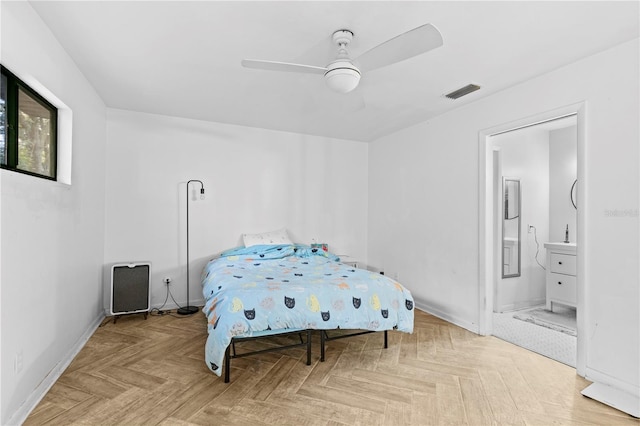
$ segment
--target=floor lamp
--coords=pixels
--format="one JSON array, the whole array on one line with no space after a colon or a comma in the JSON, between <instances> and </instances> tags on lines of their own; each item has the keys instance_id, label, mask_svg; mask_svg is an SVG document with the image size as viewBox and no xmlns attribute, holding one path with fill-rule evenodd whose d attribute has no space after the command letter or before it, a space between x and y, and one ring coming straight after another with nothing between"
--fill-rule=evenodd
<instances>
[{"instance_id":1,"label":"floor lamp","mask_svg":"<svg viewBox=\"0 0 640 426\"><path fill-rule=\"evenodd\" d=\"M189 265L190 267L189 246L189 185L193 182L199 183L201 187L200 192L200 199L204 200L205 194L204 186L201 180L189 180L186 185L186 246L187 268L187 299L186 306L180 307L177 311L178 314L183 315L190 315L195 313L199 310L198 307L193 306L189 306L189 279L190 273Z\"/></svg>"}]
</instances>

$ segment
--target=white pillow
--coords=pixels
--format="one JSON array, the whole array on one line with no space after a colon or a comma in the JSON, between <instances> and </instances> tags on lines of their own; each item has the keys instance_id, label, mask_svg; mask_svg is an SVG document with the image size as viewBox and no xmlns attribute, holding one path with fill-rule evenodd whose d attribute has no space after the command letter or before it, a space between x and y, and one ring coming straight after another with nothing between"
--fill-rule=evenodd
<instances>
[{"instance_id":1,"label":"white pillow","mask_svg":"<svg viewBox=\"0 0 640 426\"><path fill-rule=\"evenodd\" d=\"M248 247L256 245L280 245L293 244L288 235L286 229L282 228L282 229L276 231L254 234L242 234L245 247Z\"/></svg>"}]
</instances>

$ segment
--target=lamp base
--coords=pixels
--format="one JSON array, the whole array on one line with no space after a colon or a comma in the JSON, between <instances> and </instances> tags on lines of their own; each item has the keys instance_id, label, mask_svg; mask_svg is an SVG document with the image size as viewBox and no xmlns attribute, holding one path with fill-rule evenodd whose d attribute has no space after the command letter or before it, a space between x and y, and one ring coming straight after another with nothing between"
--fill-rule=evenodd
<instances>
[{"instance_id":1,"label":"lamp base","mask_svg":"<svg viewBox=\"0 0 640 426\"><path fill-rule=\"evenodd\" d=\"M184 315L191 315L199 311L199 308L194 306L185 306L187 307L182 307L177 310L177 314Z\"/></svg>"}]
</instances>

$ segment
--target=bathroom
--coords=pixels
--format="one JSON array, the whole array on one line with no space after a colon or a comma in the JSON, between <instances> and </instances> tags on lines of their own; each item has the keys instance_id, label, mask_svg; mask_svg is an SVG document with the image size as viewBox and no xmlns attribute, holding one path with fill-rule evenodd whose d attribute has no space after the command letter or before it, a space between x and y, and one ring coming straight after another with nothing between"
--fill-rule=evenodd
<instances>
[{"instance_id":1,"label":"bathroom","mask_svg":"<svg viewBox=\"0 0 640 426\"><path fill-rule=\"evenodd\" d=\"M522 319L522 312L553 310L552 314L566 314L575 318L575 308L556 300L551 310L547 292L548 266L546 243L561 243L552 246L568 252L575 260L577 200L575 196L577 183L577 127L575 114L492 136L491 137L494 159L494 233L496 237L495 257L498 264L493 294L494 316L497 320L494 335L540 353L530 341L520 345L523 338L522 325L515 320L518 331L507 332L501 337L501 326L507 317L511 323L513 317ZM559 360L571 365L575 356L575 342L567 351L571 353L568 361L561 355ZM536 319L526 317L525 321L541 325ZM557 329L553 324L548 328L565 331L561 322ZM509 338L510 334L519 335L517 342ZM555 354L544 354L556 359ZM546 347L550 340L545 337ZM567 336L560 336L565 341Z\"/></svg>"}]
</instances>

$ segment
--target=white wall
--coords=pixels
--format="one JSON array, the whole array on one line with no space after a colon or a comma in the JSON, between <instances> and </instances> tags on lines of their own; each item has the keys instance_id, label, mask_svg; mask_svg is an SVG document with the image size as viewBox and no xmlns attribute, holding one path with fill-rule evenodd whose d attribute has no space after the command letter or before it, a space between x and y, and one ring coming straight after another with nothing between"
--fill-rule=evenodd
<instances>
[{"instance_id":1,"label":"white wall","mask_svg":"<svg viewBox=\"0 0 640 426\"><path fill-rule=\"evenodd\" d=\"M492 137L493 146L500 147L502 158L502 175L506 177L519 178L521 187L520 234L521 262L520 277L501 278L501 273L497 278L497 296L494 302L494 311L499 312L515 310L544 303L546 290L545 272L536 261L536 251L538 250L537 260L544 265L545 261L545 251L543 243L548 240L549 226L549 132L541 129L528 128ZM536 234L528 233L528 225L536 226ZM507 221L515 225L515 221ZM536 247L536 237L539 244Z\"/></svg>"},{"instance_id":2,"label":"white wall","mask_svg":"<svg viewBox=\"0 0 640 426\"><path fill-rule=\"evenodd\" d=\"M105 263L144 260L152 261L152 305L157 306L165 300L166 290L162 278L168 276L174 279L171 290L178 303L186 301L186 236L185 229L186 181L199 178L205 184L206 200L190 202L190 304L202 303L200 272L208 259L221 251L241 244L241 234L275 230L285 226L294 242L309 244L313 239L328 243L330 251L366 260L368 160L367 144L347 141L117 110L108 110L108 123ZM191 191L200 189L192 184Z\"/></svg>"},{"instance_id":3,"label":"white wall","mask_svg":"<svg viewBox=\"0 0 640 426\"><path fill-rule=\"evenodd\" d=\"M586 337L586 376L637 393L640 388L640 265L638 213L640 189L639 116L639 43L636 39L412 127L380 139L372 144L369 154L370 161L369 258L371 263L384 266L391 274L400 271L400 281L411 290L420 306L473 330L478 328L478 255L478 190L479 158L478 135L482 130L581 102L586 103L585 186L585 199L581 200L581 216L588 231L581 242L579 255L584 271L586 329L580 331Z\"/></svg>"},{"instance_id":4,"label":"white wall","mask_svg":"<svg viewBox=\"0 0 640 426\"><path fill-rule=\"evenodd\" d=\"M572 185L577 178L577 127L573 126L549 132L549 241L556 242L565 241L565 231L568 224L570 242L576 242L577 223L576 210L572 203L570 194Z\"/></svg>"},{"instance_id":5,"label":"white wall","mask_svg":"<svg viewBox=\"0 0 640 426\"><path fill-rule=\"evenodd\" d=\"M150 260L154 263L153 303L164 301L162 276L174 275L174 295L181 302L184 282L184 182L191 178L205 181L207 201L192 203L192 277L196 276L209 255L239 243L239 234L287 226L296 241L324 240L334 250L358 257L398 278L411 289L420 305L471 329L478 327L478 132L483 129L581 101L587 102L586 196L581 207L588 230L584 247L588 350L587 375L638 389L640 348L639 237L638 66L638 40L630 42L384 138L368 146L359 143L110 110L106 137L103 104L27 2L2 2L2 63L19 75L30 73L74 111L73 185L66 186L0 170L2 311L0 423L4 424L101 315L102 264L122 260ZM23 351L23 372L12 372L16 352ZM199 295L199 280L192 278L192 293ZM108 171L105 195L105 163Z\"/></svg>"},{"instance_id":6,"label":"white wall","mask_svg":"<svg viewBox=\"0 0 640 426\"><path fill-rule=\"evenodd\" d=\"M101 268L104 244L105 106L65 52L27 2L2 2L1 29L1 62L20 78L38 81L73 111L73 147L72 184L68 185L7 171L0 171L2 292L1 307L1 424L13 424L27 413L20 411L36 389L45 386L49 373L59 367L60 360L68 359L101 318ZM23 367L19 373L14 372L14 361L18 353L22 353Z\"/></svg>"}]
</instances>

